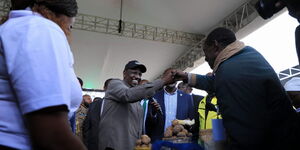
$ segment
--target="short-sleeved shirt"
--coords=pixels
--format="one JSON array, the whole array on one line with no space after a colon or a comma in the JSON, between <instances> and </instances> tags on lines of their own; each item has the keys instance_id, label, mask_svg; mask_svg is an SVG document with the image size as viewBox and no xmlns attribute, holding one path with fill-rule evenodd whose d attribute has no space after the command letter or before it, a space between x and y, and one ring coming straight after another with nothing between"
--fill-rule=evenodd
<instances>
[{"instance_id":1,"label":"short-sleeved shirt","mask_svg":"<svg viewBox=\"0 0 300 150\"><path fill-rule=\"evenodd\" d=\"M0 26L0 108L0 145L2 145L18 149L32 149L30 139L27 131L24 125L24 121L23 115L48 107L55 106L64 105L68 107L70 116L79 107L81 100L81 89L73 68L73 57L66 36L59 26L53 22L30 10L19 10L10 12L8 21Z\"/></svg>"}]
</instances>

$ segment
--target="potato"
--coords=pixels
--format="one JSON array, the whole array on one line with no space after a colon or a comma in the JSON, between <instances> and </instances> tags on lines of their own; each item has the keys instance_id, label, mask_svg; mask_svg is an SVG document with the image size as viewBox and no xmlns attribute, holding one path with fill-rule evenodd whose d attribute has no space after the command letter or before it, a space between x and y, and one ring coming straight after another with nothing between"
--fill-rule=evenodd
<instances>
[{"instance_id":1,"label":"potato","mask_svg":"<svg viewBox=\"0 0 300 150\"><path fill-rule=\"evenodd\" d=\"M136 146L138 146L142 144L142 140L140 139L139 138L136 142Z\"/></svg>"},{"instance_id":2,"label":"potato","mask_svg":"<svg viewBox=\"0 0 300 150\"><path fill-rule=\"evenodd\" d=\"M173 127L172 126L168 126L170 127L166 128L166 130L170 130L173 131Z\"/></svg>"},{"instance_id":3,"label":"potato","mask_svg":"<svg viewBox=\"0 0 300 150\"><path fill-rule=\"evenodd\" d=\"M150 138L146 135L141 135L141 139L146 138Z\"/></svg>"},{"instance_id":4,"label":"potato","mask_svg":"<svg viewBox=\"0 0 300 150\"><path fill-rule=\"evenodd\" d=\"M179 125L179 121L176 119L172 121L172 126L174 126Z\"/></svg>"},{"instance_id":5,"label":"potato","mask_svg":"<svg viewBox=\"0 0 300 150\"><path fill-rule=\"evenodd\" d=\"M142 148L140 147L142 146L138 145L134 147L137 149Z\"/></svg>"},{"instance_id":6,"label":"potato","mask_svg":"<svg viewBox=\"0 0 300 150\"><path fill-rule=\"evenodd\" d=\"M166 130L165 134L164 132L164 137L169 138L173 136L172 131L170 130Z\"/></svg>"},{"instance_id":7,"label":"potato","mask_svg":"<svg viewBox=\"0 0 300 150\"><path fill-rule=\"evenodd\" d=\"M177 135L177 134L183 130L185 128L181 125L175 125L173 129L173 134Z\"/></svg>"},{"instance_id":8,"label":"potato","mask_svg":"<svg viewBox=\"0 0 300 150\"><path fill-rule=\"evenodd\" d=\"M185 129L183 129L182 132L184 132L187 136L188 132L186 129Z\"/></svg>"},{"instance_id":9,"label":"potato","mask_svg":"<svg viewBox=\"0 0 300 150\"><path fill-rule=\"evenodd\" d=\"M151 140L147 135L142 135L141 138L142 143L144 144L148 144L152 141Z\"/></svg>"},{"instance_id":10,"label":"potato","mask_svg":"<svg viewBox=\"0 0 300 150\"><path fill-rule=\"evenodd\" d=\"M176 135L179 137L186 137L186 133L182 132L180 132Z\"/></svg>"},{"instance_id":11,"label":"potato","mask_svg":"<svg viewBox=\"0 0 300 150\"><path fill-rule=\"evenodd\" d=\"M173 129L168 129L164 132L168 132L173 133Z\"/></svg>"}]
</instances>

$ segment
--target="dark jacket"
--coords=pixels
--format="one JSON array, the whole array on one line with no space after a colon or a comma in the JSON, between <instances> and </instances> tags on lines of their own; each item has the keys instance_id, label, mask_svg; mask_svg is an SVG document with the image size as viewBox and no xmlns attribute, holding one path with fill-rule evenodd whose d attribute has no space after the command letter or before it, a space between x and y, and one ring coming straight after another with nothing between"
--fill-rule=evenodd
<instances>
[{"instance_id":1,"label":"dark jacket","mask_svg":"<svg viewBox=\"0 0 300 150\"><path fill-rule=\"evenodd\" d=\"M154 95L154 97L160 105L162 109L163 115L158 114L156 115L151 114L152 109L153 108L149 107L146 120L146 132L149 137L150 137L152 142L155 142L156 140L160 140L163 138L165 122L165 117L166 119L165 113L164 92L164 90L161 90ZM194 115L193 108L192 99L191 95L189 95L179 90L177 90L177 108L176 119L181 119L179 120L188 119L194 119Z\"/></svg>"},{"instance_id":2,"label":"dark jacket","mask_svg":"<svg viewBox=\"0 0 300 150\"><path fill-rule=\"evenodd\" d=\"M84 143L88 149L89 150L98 150L98 129L100 118L101 107L103 99L100 99L100 100L93 102L90 104L88 112L86 117L83 123L83 135Z\"/></svg>"},{"instance_id":3,"label":"dark jacket","mask_svg":"<svg viewBox=\"0 0 300 150\"><path fill-rule=\"evenodd\" d=\"M199 137L199 131L201 121L200 123L199 119L199 116L198 109L200 101L204 98L203 96L192 94L193 104L193 108L195 123L192 129L193 139L193 141L197 141Z\"/></svg>"},{"instance_id":4,"label":"dark jacket","mask_svg":"<svg viewBox=\"0 0 300 150\"><path fill-rule=\"evenodd\" d=\"M295 111L292 107L291 103L274 70L264 58L264 57L251 47L245 47L241 51L225 61L221 64L215 74L215 77L212 77L197 75L196 84L196 88L207 90L214 90L218 99L219 108L223 119L223 123L229 139L229 150L261 150L265 149L280 150L292 150L294 145L297 145L299 130L299 119Z\"/></svg>"}]
</instances>

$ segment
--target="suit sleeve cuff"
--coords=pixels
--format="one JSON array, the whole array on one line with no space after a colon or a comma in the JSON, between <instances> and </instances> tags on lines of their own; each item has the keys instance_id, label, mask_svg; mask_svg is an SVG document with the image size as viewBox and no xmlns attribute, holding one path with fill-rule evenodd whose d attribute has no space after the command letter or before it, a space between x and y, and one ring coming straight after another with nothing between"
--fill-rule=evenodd
<instances>
[{"instance_id":1,"label":"suit sleeve cuff","mask_svg":"<svg viewBox=\"0 0 300 150\"><path fill-rule=\"evenodd\" d=\"M188 83L189 85L194 87L196 84L196 74L190 73L188 73Z\"/></svg>"}]
</instances>

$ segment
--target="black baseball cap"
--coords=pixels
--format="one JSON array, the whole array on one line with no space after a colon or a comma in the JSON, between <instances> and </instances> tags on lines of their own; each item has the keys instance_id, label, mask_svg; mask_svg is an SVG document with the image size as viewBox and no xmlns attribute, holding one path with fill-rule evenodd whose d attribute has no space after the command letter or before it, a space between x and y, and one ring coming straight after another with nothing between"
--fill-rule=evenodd
<instances>
[{"instance_id":1,"label":"black baseball cap","mask_svg":"<svg viewBox=\"0 0 300 150\"><path fill-rule=\"evenodd\" d=\"M123 70L132 69L136 69L136 68L140 69L141 72L144 73L148 70L146 69L145 65L142 64L136 60L131 60L133 61L129 61L125 66L125 69Z\"/></svg>"}]
</instances>

